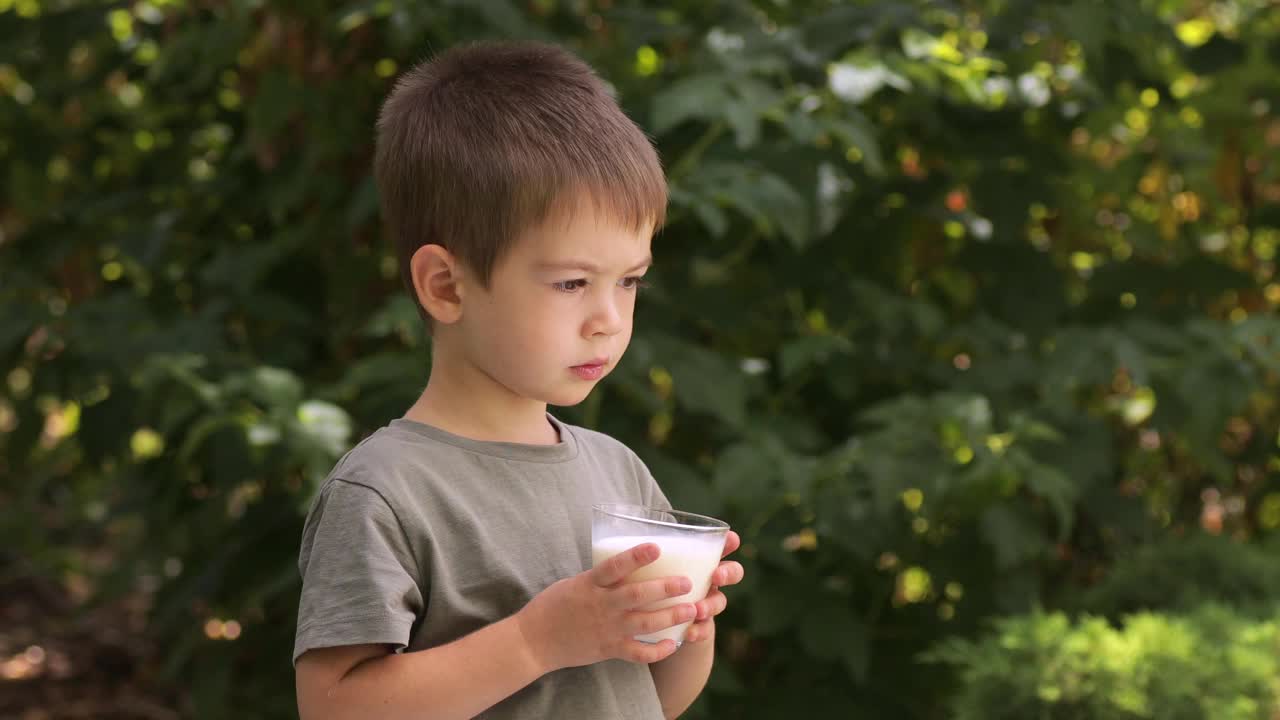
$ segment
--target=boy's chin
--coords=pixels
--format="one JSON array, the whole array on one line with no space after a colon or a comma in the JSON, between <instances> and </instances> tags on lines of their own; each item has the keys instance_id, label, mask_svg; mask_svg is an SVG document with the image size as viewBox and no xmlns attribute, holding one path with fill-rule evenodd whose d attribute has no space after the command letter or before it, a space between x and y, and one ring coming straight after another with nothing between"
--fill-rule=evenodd
<instances>
[{"instance_id":1,"label":"boy's chin","mask_svg":"<svg viewBox=\"0 0 1280 720\"><path fill-rule=\"evenodd\" d=\"M546 400L549 405L560 407L570 407L575 406L583 402L595 388L593 384L586 388L571 390L565 390L555 394Z\"/></svg>"}]
</instances>

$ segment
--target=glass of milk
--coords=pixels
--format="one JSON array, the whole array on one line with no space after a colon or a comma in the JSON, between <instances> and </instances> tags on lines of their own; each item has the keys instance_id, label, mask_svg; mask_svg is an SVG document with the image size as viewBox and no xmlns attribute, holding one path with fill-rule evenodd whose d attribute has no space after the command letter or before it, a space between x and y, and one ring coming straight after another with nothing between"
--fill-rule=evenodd
<instances>
[{"instance_id":1,"label":"glass of milk","mask_svg":"<svg viewBox=\"0 0 1280 720\"><path fill-rule=\"evenodd\" d=\"M597 566L617 554L646 543L656 543L661 549L659 558L628 576L625 582L635 582L674 576L685 576L691 580L692 592L646 606L640 610L649 611L686 603L696 603L705 597L710 588L711 577L720 561L729 528L728 524L715 518L679 511L625 504L595 504L592 510L592 548L593 566ZM679 646L691 621L653 633L637 635L636 640L656 644L664 639L671 639Z\"/></svg>"}]
</instances>

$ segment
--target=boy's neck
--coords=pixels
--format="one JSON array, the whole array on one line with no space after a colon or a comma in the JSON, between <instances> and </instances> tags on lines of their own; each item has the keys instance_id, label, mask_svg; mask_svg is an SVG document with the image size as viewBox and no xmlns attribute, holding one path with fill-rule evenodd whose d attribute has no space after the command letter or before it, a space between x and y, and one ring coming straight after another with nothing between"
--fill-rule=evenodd
<instances>
[{"instance_id":1,"label":"boy's neck","mask_svg":"<svg viewBox=\"0 0 1280 720\"><path fill-rule=\"evenodd\" d=\"M459 436L479 441L547 445L560 442L559 433L547 418L547 403L519 397L476 368L456 369L449 363L434 363L427 386L403 418L429 425Z\"/></svg>"}]
</instances>

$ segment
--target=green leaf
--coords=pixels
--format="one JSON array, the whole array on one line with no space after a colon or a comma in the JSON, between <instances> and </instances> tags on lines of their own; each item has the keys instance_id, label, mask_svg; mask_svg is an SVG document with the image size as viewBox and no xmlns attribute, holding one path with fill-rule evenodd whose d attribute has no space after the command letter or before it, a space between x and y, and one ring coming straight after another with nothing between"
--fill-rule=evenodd
<instances>
[{"instance_id":1,"label":"green leaf","mask_svg":"<svg viewBox=\"0 0 1280 720\"><path fill-rule=\"evenodd\" d=\"M247 389L252 396L269 405L292 408L302 401L303 393L303 384L294 374L286 369L262 366L251 371L246 379Z\"/></svg>"},{"instance_id":2,"label":"green leaf","mask_svg":"<svg viewBox=\"0 0 1280 720\"><path fill-rule=\"evenodd\" d=\"M1076 485L1072 483L1066 474L1059 469L1036 463L1029 463L1025 470L1024 483L1027 488L1049 502L1057 521L1057 540L1062 543L1067 540L1073 527L1074 509L1079 494Z\"/></svg>"},{"instance_id":3,"label":"green leaf","mask_svg":"<svg viewBox=\"0 0 1280 720\"><path fill-rule=\"evenodd\" d=\"M733 695L740 695L744 693L745 687L730 663L713 663L710 675L707 682L707 689L716 694Z\"/></svg>"},{"instance_id":4,"label":"green leaf","mask_svg":"<svg viewBox=\"0 0 1280 720\"><path fill-rule=\"evenodd\" d=\"M805 336L792 341L783 346L779 358L779 368L783 378L787 380L803 370L822 367L836 357L847 356L852 352L852 345L848 339L837 335L822 334Z\"/></svg>"},{"instance_id":5,"label":"green leaf","mask_svg":"<svg viewBox=\"0 0 1280 720\"><path fill-rule=\"evenodd\" d=\"M735 134L737 147L744 150L752 147L758 142L760 135L760 117L753 107L740 100L732 100L725 104L723 108L724 115Z\"/></svg>"},{"instance_id":6,"label":"green leaf","mask_svg":"<svg viewBox=\"0 0 1280 720\"><path fill-rule=\"evenodd\" d=\"M724 504L714 487L707 479L687 465L663 453L655 451L646 451L642 448L641 457L669 500L676 509L717 517L723 514Z\"/></svg>"},{"instance_id":7,"label":"green leaf","mask_svg":"<svg viewBox=\"0 0 1280 720\"><path fill-rule=\"evenodd\" d=\"M990 545L995 554L996 565L1003 569L1012 568L1040 555L1047 547L1047 543L1041 531L1025 513L1011 503L1002 503L991 507L981 517L979 527L984 540Z\"/></svg>"},{"instance_id":8,"label":"green leaf","mask_svg":"<svg viewBox=\"0 0 1280 720\"><path fill-rule=\"evenodd\" d=\"M753 506L768 499L777 485L777 470L770 458L755 444L742 443L730 447L723 452L716 461L712 482L713 486L722 497L736 500L748 506Z\"/></svg>"},{"instance_id":9,"label":"green leaf","mask_svg":"<svg viewBox=\"0 0 1280 720\"><path fill-rule=\"evenodd\" d=\"M810 240L810 221L811 211L804 198L781 177L771 174L760 175L749 195L754 198L755 207L759 209L761 217L767 218L770 225L777 224L796 249L803 249Z\"/></svg>"},{"instance_id":10,"label":"green leaf","mask_svg":"<svg viewBox=\"0 0 1280 720\"><path fill-rule=\"evenodd\" d=\"M707 413L733 426L742 426L746 419L747 389L745 378L739 368L720 354L688 343L667 339L659 342L661 352L674 380L675 397L678 403L693 412Z\"/></svg>"},{"instance_id":11,"label":"green leaf","mask_svg":"<svg viewBox=\"0 0 1280 720\"><path fill-rule=\"evenodd\" d=\"M308 400L298 407L296 421L303 434L327 454L329 463L347 449L352 427L350 418L342 408L327 402L316 400Z\"/></svg>"},{"instance_id":12,"label":"green leaf","mask_svg":"<svg viewBox=\"0 0 1280 720\"><path fill-rule=\"evenodd\" d=\"M683 122L692 119L709 119L719 117L724 107L731 101L726 80L723 75L709 73L689 76L671 84L653 97L650 124L651 131L658 135L664 134Z\"/></svg>"},{"instance_id":13,"label":"green leaf","mask_svg":"<svg viewBox=\"0 0 1280 720\"><path fill-rule=\"evenodd\" d=\"M854 615L851 609L830 600L820 600L817 604L806 609L800 624L800 639L806 650L816 658L841 662L855 679L865 677L868 670L870 637L865 622Z\"/></svg>"},{"instance_id":14,"label":"green leaf","mask_svg":"<svg viewBox=\"0 0 1280 720\"><path fill-rule=\"evenodd\" d=\"M793 626L806 615L804 607L797 603L795 595L786 584L774 583L764 583L749 599L749 612L751 620L751 630L759 635L770 636L790 631Z\"/></svg>"},{"instance_id":15,"label":"green leaf","mask_svg":"<svg viewBox=\"0 0 1280 720\"><path fill-rule=\"evenodd\" d=\"M264 73L257 90L249 106L248 119L254 131L264 137L270 138L278 134L283 128L290 115L298 109L297 101L301 88L293 77L283 70L274 69Z\"/></svg>"},{"instance_id":16,"label":"green leaf","mask_svg":"<svg viewBox=\"0 0 1280 720\"><path fill-rule=\"evenodd\" d=\"M826 130L844 143L846 147L856 148L860 153L868 173L874 176L881 176L885 174L884 162L876 138L876 134L868 121L859 114L853 113L839 118L823 118L818 121Z\"/></svg>"},{"instance_id":17,"label":"green leaf","mask_svg":"<svg viewBox=\"0 0 1280 720\"><path fill-rule=\"evenodd\" d=\"M670 189L670 199L672 204L678 207L683 207L692 210L703 226L713 237L718 238L723 237L728 227L728 219L723 210L707 197L686 190L674 184Z\"/></svg>"},{"instance_id":18,"label":"green leaf","mask_svg":"<svg viewBox=\"0 0 1280 720\"><path fill-rule=\"evenodd\" d=\"M722 199L744 215L752 219L757 229L767 236L773 236L779 229L796 249L803 249L811 239L811 209L805 199L789 184L777 175L757 171L747 167L731 164L709 164L698 170L687 182L699 188L698 192Z\"/></svg>"}]
</instances>

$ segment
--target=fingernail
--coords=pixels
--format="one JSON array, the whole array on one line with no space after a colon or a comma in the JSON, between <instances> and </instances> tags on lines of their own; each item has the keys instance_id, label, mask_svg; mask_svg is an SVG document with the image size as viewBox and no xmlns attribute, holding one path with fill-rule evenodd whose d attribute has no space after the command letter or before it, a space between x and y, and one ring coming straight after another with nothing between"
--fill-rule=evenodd
<instances>
[{"instance_id":1,"label":"fingernail","mask_svg":"<svg viewBox=\"0 0 1280 720\"><path fill-rule=\"evenodd\" d=\"M678 584L681 593L687 593L691 591L692 587L691 581L686 578L681 580Z\"/></svg>"}]
</instances>

